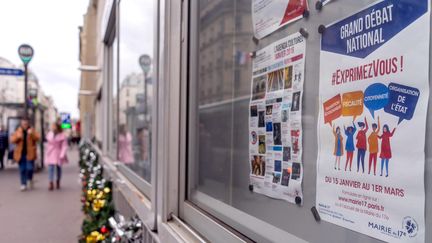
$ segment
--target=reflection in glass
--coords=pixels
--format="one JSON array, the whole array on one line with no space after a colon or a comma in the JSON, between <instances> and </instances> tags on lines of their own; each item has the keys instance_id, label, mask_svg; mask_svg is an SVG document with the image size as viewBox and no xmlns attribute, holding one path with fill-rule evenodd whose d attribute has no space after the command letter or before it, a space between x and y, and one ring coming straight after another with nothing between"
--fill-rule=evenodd
<instances>
[{"instance_id":1,"label":"reflection in glass","mask_svg":"<svg viewBox=\"0 0 432 243\"><path fill-rule=\"evenodd\" d=\"M121 124L119 128L118 148L119 150L118 155L119 153L119 160L127 164L130 164L134 162L133 154L132 149L132 136L130 132L126 128L125 124Z\"/></svg>"},{"instance_id":2,"label":"reflection in glass","mask_svg":"<svg viewBox=\"0 0 432 243\"><path fill-rule=\"evenodd\" d=\"M120 8L120 71L119 69L120 79L119 120L119 160L127 165L136 173L150 183L151 177L151 163L150 159L151 143L151 119L152 95L152 66L150 65L148 69L143 69L139 60L144 53L152 57L153 49L153 1L139 0L121 1Z\"/></svg>"},{"instance_id":3,"label":"reflection in glass","mask_svg":"<svg viewBox=\"0 0 432 243\"><path fill-rule=\"evenodd\" d=\"M226 203L233 203L234 190L247 190L248 184L242 188L234 188L239 186L239 182L248 178L249 173L248 156L248 130L248 117L251 86L251 60L248 54L255 48L252 39L251 6L250 1L242 0L221 0L213 1L201 0L198 4L198 50L197 85L198 105L197 109L198 119L197 129L198 134L196 146L198 150L197 159L193 167L192 175L193 181L191 193L196 189ZM259 96L265 91L265 82L256 79L258 92L254 95Z\"/></svg>"}]
</instances>

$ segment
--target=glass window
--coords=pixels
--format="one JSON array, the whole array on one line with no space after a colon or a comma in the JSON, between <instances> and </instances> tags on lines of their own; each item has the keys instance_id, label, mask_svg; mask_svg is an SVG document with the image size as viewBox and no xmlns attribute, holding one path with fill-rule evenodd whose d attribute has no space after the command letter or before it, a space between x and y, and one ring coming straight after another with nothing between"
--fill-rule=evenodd
<instances>
[{"instance_id":1,"label":"glass window","mask_svg":"<svg viewBox=\"0 0 432 243\"><path fill-rule=\"evenodd\" d=\"M196 18L198 23L192 23L192 33L196 28L198 33L192 43L201 49L191 47L191 57L196 57L197 67L191 67L191 83L196 86L197 100L193 103L191 121L195 121L190 128L193 142L189 152L188 199L197 205L235 228L240 224L232 223L239 219L233 219L226 221L227 212L238 210L279 228L289 232L286 222L289 214L283 212L288 208L297 206L281 200L272 199L261 194L251 192L249 188L249 132L249 107L251 88L252 60L248 54L271 43L268 38L259 44L254 43L253 38L251 7L250 1L244 0L221 0L217 1L198 1L198 12ZM223 26L221 35L216 38L207 38L215 28L219 29ZM220 210L219 203L223 202L227 211ZM272 42L282 37L273 37Z\"/></svg>"},{"instance_id":2,"label":"glass window","mask_svg":"<svg viewBox=\"0 0 432 243\"><path fill-rule=\"evenodd\" d=\"M119 89L119 137L118 142L119 154L119 160L124 163L140 176L150 183L151 177L151 163L150 159L151 143L151 108L153 103L152 94L152 69L151 62L153 54L153 1L143 0L127 0L120 3L120 25L119 36L120 40L119 73L120 86Z\"/></svg>"},{"instance_id":3,"label":"glass window","mask_svg":"<svg viewBox=\"0 0 432 243\"><path fill-rule=\"evenodd\" d=\"M265 234L261 225L270 226L274 232L283 235L288 232L311 242L318 242L324 233L310 234L311 229L321 232L330 230L339 234L340 238L327 242L340 242L347 233L344 229L328 224L312 224L313 218L309 209L315 205L316 165L317 146L316 133L316 122L318 111L318 93L319 41L320 37L316 31L316 27L346 16L347 11L354 11L369 5L373 0L345 1L338 6L336 1L317 16L291 24L259 40L253 40L253 34L251 10L251 2L247 0L221 0L209 1L192 1L190 46L189 79L192 94L189 98L189 139L187 187L187 200L254 240L263 242L267 240L256 240ZM304 74L307 78L304 83L306 94L302 101L302 120L304 136L303 143L303 160L305 174L303 182L304 196L303 207L282 200L274 199L252 191L250 185L249 130L249 105L251 97L252 61L248 54L258 50L293 33L298 32L300 28L308 28L310 35L307 41L307 57L304 70L314 70ZM213 30L224 26L222 33L218 38L210 38L213 34ZM293 144L299 138L295 133L292 137ZM252 223L242 221L250 219L256 220ZM368 242L366 237L356 241ZM327 239L334 239L338 237L329 235ZM223 62L223 68L219 69L219 62ZM257 224L256 231L252 230ZM235 217L241 215L248 217Z\"/></svg>"},{"instance_id":4,"label":"glass window","mask_svg":"<svg viewBox=\"0 0 432 243\"><path fill-rule=\"evenodd\" d=\"M196 81L198 97L196 106L197 122L196 128L195 158L192 162L190 178L189 199L199 204L199 200L196 196L198 191L237 208L239 200L243 200L244 193L249 193L248 186L248 171L246 162L248 157L248 110L250 87L251 63L249 58L238 58L239 55L248 56L255 46L252 40L252 21L241 23L240 19L251 19L250 1L239 1L223 0L221 1L198 1L198 35L197 46L201 47L196 55L199 66L195 70L197 79ZM205 38L212 35L214 28L221 30L221 34L216 38ZM214 66L214 60L218 60Z\"/></svg>"}]
</instances>

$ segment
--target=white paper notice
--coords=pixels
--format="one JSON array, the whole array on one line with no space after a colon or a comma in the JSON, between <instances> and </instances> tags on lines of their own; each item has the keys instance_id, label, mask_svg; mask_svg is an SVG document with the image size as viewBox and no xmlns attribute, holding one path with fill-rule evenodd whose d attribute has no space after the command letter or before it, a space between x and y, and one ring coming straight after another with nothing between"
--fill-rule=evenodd
<instances>
[{"instance_id":1,"label":"white paper notice","mask_svg":"<svg viewBox=\"0 0 432 243\"><path fill-rule=\"evenodd\" d=\"M302 157L302 125L301 120L302 108L301 104L302 100L304 74L305 40L299 32L278 41L256 52L256 56L253 60L253 69L250 108L250 119L249 123L250 139L249 147L250 167L250 181L254 192L261 193L274 198L282 199L294 203L302 204L302 190L301 186L303 174Z\"/></svg>"},{"instance_id":2,"label":"white paper notice","mask_svg":"<svg viewBox=\"0 0 432 243\"><path fill-rule=\"evenodd\" d=\"M317 185L316 206L322 219L381 240L391 242L425 242L425 194L424 190L425 150L425 132L429 91L429 47L430 25L429 0L408 1L404 0L388 0L378 2L348 17L326 27L321 40L320 67L320 109L318 121L318 138Z\"/></svg>"},{"instance_id":3,"label":"white paper notice","mask_svg":"<svg viewBox=\"0 0 432 243\"><path fill-rule=\"evenodd\" d=\"M308 8L307 4L307 0L252 0L252 13L253 25L254 33L256 38L260 39L270 34L285 25L302 18L304 13Z\"/></svg>"}]
</instances>

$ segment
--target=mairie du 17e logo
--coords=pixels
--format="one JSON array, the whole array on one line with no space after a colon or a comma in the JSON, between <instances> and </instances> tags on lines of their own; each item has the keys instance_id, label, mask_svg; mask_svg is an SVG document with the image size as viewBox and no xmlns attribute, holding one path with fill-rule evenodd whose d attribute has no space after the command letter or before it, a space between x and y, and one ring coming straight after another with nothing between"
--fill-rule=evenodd
<instances>
[{"instance_id":1,"label":"mairie du 17e logo","mask_svg":"<svg viewBox=\"0 0 432 243\"><path fill-rule=\"evenodd\" d=\"M418 224L412 217L408 216L404 218L402 223L402 227L406 230L406 234L411 238L416 236L418 232L419 229L417 228L419 227Z\"/></svg>"}]
</instances>

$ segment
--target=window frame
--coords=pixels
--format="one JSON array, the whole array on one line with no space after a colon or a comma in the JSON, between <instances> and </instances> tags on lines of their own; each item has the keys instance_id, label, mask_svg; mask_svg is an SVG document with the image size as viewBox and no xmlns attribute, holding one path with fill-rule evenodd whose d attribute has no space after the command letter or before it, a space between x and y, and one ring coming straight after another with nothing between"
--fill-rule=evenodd
<instances>
[{"instance_id":1,"label":"window frame","mask_svg":"<svg viewBox=\"0 0 432 243\"><path fill-rule=\"evenodd\" d=\"M118 133L119 124L114 124L113 119L112 105L113 99L113 82L117 83L117 98L116 118L119 122L120 109L119 105L120 97L120 57L121 53L120 46L120 22L121 18L120 11L122 0L111 0L112 4L111 9L107 9L107 23L103 39L104 49L104 87L103 92L105 93L104 106L105 111L103 125L106 129L104 131L104 145L103 154L106 155L106 160L112 164L120 174L116 179L117 184L122 187L122 192L126 198L130 199L131 206L136 210L136 212L151 230L157 230L156 191L156 181L156 167L152 162L151 177L151 183L148 182L124 164L118 161L118 142L113 144L112 137L115 131ZM159 0L153 0L155 5L153 12L155 21L158 21L158 8ZM158 35L154 35L154 54L158 53ZM157 93L154 92L157 90L157 82L154 82L153 94L155 98L153 105L157 105ZM116 60L113 59L113 43L116 44ZM152 126L152 138L157 135L157 130ZM157 69L154 68L153 76L157 78ZM117 71L115 77L113 77L113 71L114 67ZM153 122L157 121L157 118L152 118ZM116 146L116 154L112 149ZM151 161L155 161L152 153ZM156 65L158 59L154 59ZM154 30L156 34L159 30ZM113 129L115 125L118 129ZM155 111L152 111L152 117Z\"/></svg>"},{"instance_id":2,"label":"window frame","mask_svg":"<svg viewBox=\"0 0 432 243\"><path fill-rule=\"evenodd\" d=\"M154 183L152 178L150 183L124 164L118 161L118 154L115 159L117 169L142 193L152 202L154 201L154 197L152 197L152 185ZM117 48L118 53L117 58L118 58L117 63L117 93L120 94L120 73L121 51L120 44L121 40L120 35L121 31L122 31L120 23L122 18L121 11L121 4L125 1L117 0L116 9L116 18L117 40L118 50ZM154 176L153 169L153 162L152 164L151 178L155 177ZM118 111L117 112L117 119L119 122L119 106L117 106ZM153 42L155 47L157 37L155 35ZM120 101L119 94L117 98L118 105ZM155 7L154 14L156 14L157 10ZM119 127L119 124L117 124L117 132ZM153 75L157 75L155 71ZM153 157L149 160L153 161ZM154 0L155 3L158 0Z\"/></svg>"},{"instance_id":3,"label":"window frame","mask_svg":"<svg viewBox=\"0 0 432 243\"><path fill-rule=\"evenodd\" d=\"M306 242L298 237L250 215L244 212L197 191L194 196L195 202L192 201L187 197L190 183L193 177L188 175L194 170L198 152L195 140L197 136L197 115L198 80L200 76L198 70L198 53L200 50L198 40L198 14L199 12L198 1L188 1L184 0L181 8L183 12L182 26L181 61L181 98L181 114L180 143L180 151L185 151L180 158L180 162L179 177L180 181L179 196L179 216L201 234L211 241L234 242L248 242L252 241L261 242L281 241Z\"/></svg>"},{"instance_id":4,"label":"window frame","mask_svg":"<svg viewBox=\"0 0 432 243\"><path fill-rule=\"evenodd\" d=\"M112 149L118 146L113 141L113 135L119 136L113 133L118 130L118 126L114 131L113 110L113 95L114 81L117 85L117 95L116 99L118 104L119 97L118 92L119 88L118 86L119 48L119 37L118 20L119 0L112 0L111 9L108 10L108 20L103 41L104 47L104 69L105 101L105 109L106 111L105 116L107 121L106 134L104 145L105 150L103 152L108 155L111 159L116 160L117 158L118 149L114 150ZM118 122L118 106L117 104L116 114L116 118ZM118 70L117 71L114 77L114 69ZM117 52L114 56L114 50ZM117 60L113 60L115 56Z\"/></svg>"}]
</instances>

